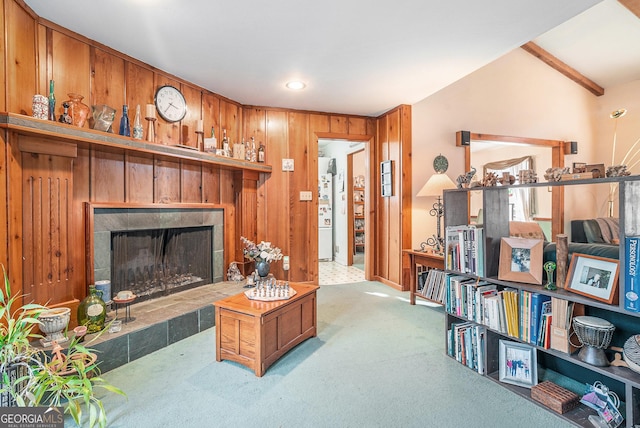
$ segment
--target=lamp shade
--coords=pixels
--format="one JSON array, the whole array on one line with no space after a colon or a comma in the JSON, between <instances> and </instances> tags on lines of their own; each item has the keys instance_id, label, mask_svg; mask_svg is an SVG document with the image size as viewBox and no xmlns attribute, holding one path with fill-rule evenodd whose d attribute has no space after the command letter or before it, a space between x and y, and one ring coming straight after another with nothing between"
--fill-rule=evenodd
<instances>
[{"instance_id":1,"label":"lamp shade","mask_svg":"<svg viewBox=\"0 0 640 428\"><path fill-rule=\"evenodd\" d=\"M442 196L443 190L456 188L456 186L452 180L444 173L437 173L432 175L418 193L417 196L421 197L428 196Z\"/></svg>"}]
</instances>

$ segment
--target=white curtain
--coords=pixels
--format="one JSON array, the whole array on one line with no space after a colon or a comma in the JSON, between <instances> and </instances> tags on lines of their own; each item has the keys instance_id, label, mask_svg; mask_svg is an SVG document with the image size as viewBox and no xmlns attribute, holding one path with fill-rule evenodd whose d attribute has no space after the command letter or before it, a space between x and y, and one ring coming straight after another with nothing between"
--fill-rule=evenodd
<instances>
[{"instance_id":1,"label":"white curtain","mask_svg":"<svg viewBox=\"0 0 640 428\"><path fill-rule=\"evenodd\" d=\"M514 198L514 213L513 220L532 221L537 211L536 193L534 189L528 188L521 188L517 189L510 189ZM532 155L523 157L498 161L488 163L483 166L485 176L489 172L493 172L500 176L503 172L507 172L517 178L520 170L526 170L531 169L535 170L535 163Z\"/></svg>"}]
</instances>

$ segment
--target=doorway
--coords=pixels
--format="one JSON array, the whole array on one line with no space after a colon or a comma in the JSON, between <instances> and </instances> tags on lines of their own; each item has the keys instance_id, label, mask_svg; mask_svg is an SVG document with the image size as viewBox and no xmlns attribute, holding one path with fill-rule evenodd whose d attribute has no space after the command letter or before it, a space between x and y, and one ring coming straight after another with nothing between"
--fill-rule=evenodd
<instances>
[{"instance_id":1,"label":"doorway","mask_svg":"<svg viewBox=\"0 0 640 428\"><path fill-rule=\"evenodd\" d=\"M318 251L320 284L355 282L364 280L364 245L359 247L357 254L354 250L354 177L361 176L356 180L363 184L366 175L364 143L342 140L318 139ZM360 234L364 244L364 191L359 197L362 228ZM357 174L354 174L354 164L358 164L356 168ZM354 153L360 153L361 159Z\"/></svg>"}]
</instances>

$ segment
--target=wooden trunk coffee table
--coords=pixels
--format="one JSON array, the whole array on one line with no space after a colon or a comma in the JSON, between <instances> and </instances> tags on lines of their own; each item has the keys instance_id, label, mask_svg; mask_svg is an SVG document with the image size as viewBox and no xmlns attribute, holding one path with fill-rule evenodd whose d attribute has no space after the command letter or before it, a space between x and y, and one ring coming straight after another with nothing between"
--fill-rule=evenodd
<instances>
[{"instance_id":1,"label":"wooden trunk coffee table","mask_svg":"<svg viewBox=\"0 0 640 428\"><path fill-rule=\"evenodd\" d=\"M251 300L242 293L214 302L216 322L216 361L230 360L241 364L253 370L257 376L262 376L268 368L287 352L303 341L317 335L316 291L319 287L314 285L290 283L296 294L288 300L268 301Z\"/></svg>"}]
</instances>

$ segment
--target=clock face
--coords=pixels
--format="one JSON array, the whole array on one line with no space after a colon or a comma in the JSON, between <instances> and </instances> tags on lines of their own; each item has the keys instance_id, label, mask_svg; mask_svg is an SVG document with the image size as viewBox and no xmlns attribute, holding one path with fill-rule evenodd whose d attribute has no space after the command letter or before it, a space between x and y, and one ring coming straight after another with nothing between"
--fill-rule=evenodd
<instances>
[{"instance_id":1,"label":"clock face","mask_svg":"<svg viewBox=\"0 0 640 428\"><path fill-rule=\"evenodd\" d=\"M439 155L434 159L433 164L433 166L436 172L439 173L445 173L448 168L448 162L447 158L441 155Z\"/></svg>"},{"instance_id":2,"label":"clock face","mask_svg":"<svg viewBox=\"0 0 640 428\"><path fill-rule=\"evenodd\" d=\"M185 116L187 111L186 100L180 91L176 88L166 84L158 89L155 96L155 104L158 112L161 117L168 122L176 122L182 120Z\"/></svg>"}]
</instances>

